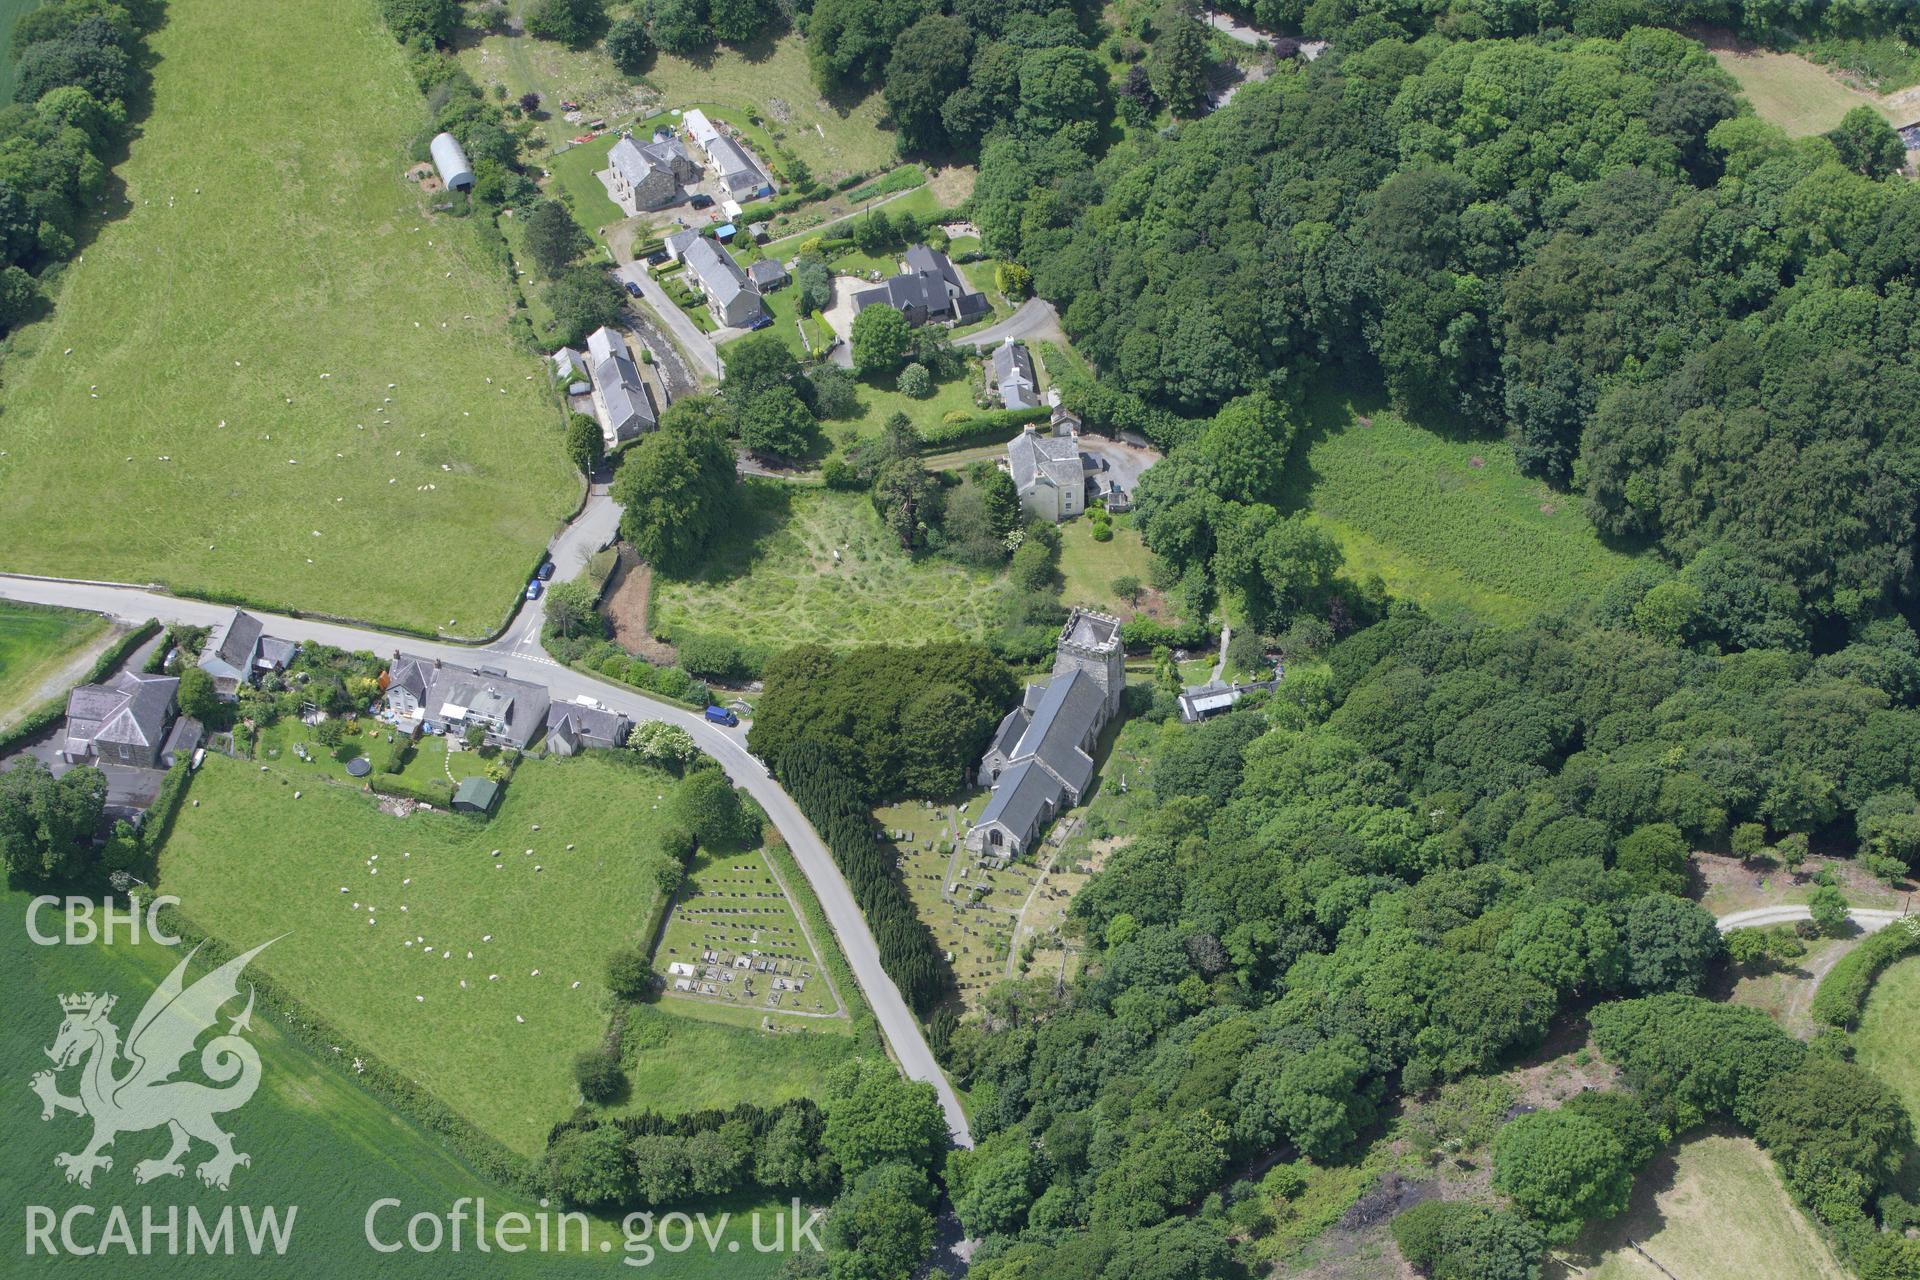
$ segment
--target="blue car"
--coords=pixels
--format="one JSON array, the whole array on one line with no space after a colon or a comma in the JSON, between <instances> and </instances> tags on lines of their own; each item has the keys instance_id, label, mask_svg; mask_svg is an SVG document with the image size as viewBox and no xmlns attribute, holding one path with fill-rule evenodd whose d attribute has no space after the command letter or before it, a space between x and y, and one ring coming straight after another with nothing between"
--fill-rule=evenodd
<instances>
[{"instance_id":1,"label":"blue car","mask_svg":"<svg viewBox=\"0 0 1920 1280\"><path fill-rule=\"evenodd\" d=\"M726 707L712 705L705 708L705 717L710 722L731 727L738 725L739 721L737 715Z\"/></svg>"},{"instance_id":2,"label":"blue car","mask_svg":"<svg viewBox=\"0 0 1920 1280\"><path fill-rule=\"evenodd\" d=\"M538 599L542 593L542 582L537 578L529 583L525 594L525 598L530 601Z\"/></svg>"}]
</instances>

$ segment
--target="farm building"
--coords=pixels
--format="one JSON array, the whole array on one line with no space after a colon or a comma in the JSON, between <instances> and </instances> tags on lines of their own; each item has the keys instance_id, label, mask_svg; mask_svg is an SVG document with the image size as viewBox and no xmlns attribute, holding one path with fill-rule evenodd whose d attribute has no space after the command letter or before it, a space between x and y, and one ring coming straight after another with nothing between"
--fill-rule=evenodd
<instances>
[{"instance_id":1,"label":"farm building","mask_svg":"<svg viewBox=\"0 0 1920 1280\"><path fill-rule=\"evenodd\" d=\"M705 154L723 190L735 199L752 199L773 195L773 187L765 169L742 144L722 132L698 108L686 112L683 120L692 139Z\"/></svg>"},{"instance_id":2,"label":"farm building","mask_svg":"<svg viewBox=\"0 0 1920 1280\"><path fill-rule=\"evenodd\" d=\"M721 247L702 236L685 245L682 252L689 273L707 300L715 323L722 326L747 327L765 315L761 296L734 259Z\"/></svg>"},{"instance_id":3,"label":"farm building","mask_svg":"<svg viewBox=\"0 0 1920 1280\"><path fill-rule=\"evenodd\" d=\"M692 140L704 151L721 136L704 112L698 109L692 109L687 111L683 117L683 121Z\"/></svg>"},{"instance_id":4,"label":"farm building","mask_svg":"<svg viewBox=\"0 0 1920 1280\"><path fill-rule=\"evenodd\" d=\"M477 776L469 776L461 781L453 793L452 807L457 811L490 815L498 801L501 786L494 780Z\"/></svg>"},{"instance_id":5,"label":"farm building","mask_svg":"<svg viewBox=\"0 0 1920 1280\"><path fill-rule=\"evenodd\" d=\"M639 143L629 135L622 135L609 152L609 167L602 175L611 197L630 215L649 209L661 208L683 198L682 185L698 178L699 170L679 139L661 131L648 143Z\"/></svg>"},{"instance_id":6,"label":"farm building","mask_svg":"<svg viewBox=\"0 0 1920 1280\"><path fill-rule=\"evenodd\" d=\"M985 295L972 289L946 255L922 244L907 250L901 272L871 289L854 294L855 312L877 304L891 305L900 311L915 328L930 322L966 323L984 317L991 309Z\"/></svg>"},{"instance_id":7,"label":"farm building","mask_svg":"<svg viewBox=\"0 0 1920 1280\"><path fill-rule=\"evenodd\" d=\"M475 176L464 150L451 133L443 131L432 138L430 145L430 156L442 181L448 189L469 193L474 188Z\"/></svg>"}]
</instances>

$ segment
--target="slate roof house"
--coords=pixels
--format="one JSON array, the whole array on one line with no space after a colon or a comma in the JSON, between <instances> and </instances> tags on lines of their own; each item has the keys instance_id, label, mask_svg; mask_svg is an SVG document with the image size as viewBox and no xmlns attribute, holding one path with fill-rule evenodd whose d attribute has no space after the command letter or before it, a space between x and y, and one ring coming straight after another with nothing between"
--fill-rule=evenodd
<instances>
[{"instance_id":1,"label":"slate roof house","mask_svg":"<svg viewBox=\"0 0 1920 1280\"><path fill-rule=\"evenodd\" d=\"M686 248L694 242L703 238L696 228L685 228L666 235L663 240L663 248L671 261L684 260Z\"/></svg>"},{"instance_id":2,"label":"slate roof house","mask_svg":"<svg viewBox=\"0 0 1920 1280\"><path fill-rule=\"evenodd\" d=\"M706 298L715 323L722 326L747 327L765 315L760 294L736 262L724 249L705 237L698 237L681 250L689 272Z\"/></svg>"},{"instance_id":3,"label":"slate roof house","mask_svg":"<svg viewBox=\"0 0 1920 1280\"><path fill-rule=\"evenodd\" d=\"M901 273L889 278L876 287L856 293L853 299L856 312L877 304L890 305L901 311L911 325L917 327L930 322L966 323L986 316L991 309L985 295L972 289L948 257L922 244L906 250Z\"/></svg>"},{"instance_id":4,"label":"slate roof house","mask_svg":"<svg viewBox=\"0 0 1920 1280\"><path fill-rule=\"evenodd\" d=\"M978 823L967 833L966 846L975 853L1008 856L1027 851L1060 812L1080 802L1095 775L1092 754L1102 729L1120 709L1124 693L1124 655L1118 618L1077 608L1069 616L1057 644L1053 676L1026 687L1021 706L1009 713L998 727L978 768L978 784L992 787L992 795Z\"/></svg>"},{"instance_id":5,"label":"slate roof house","mask_svg":"<svg viewBox=\"0 0 1920 1280\"><path fill-rule=\"evenodd\" d=\"M293 642L266 635L261 620L237 608L227 620L211 630L197 665L212 678L217 693L222 700L234 701L241 685L249 683L260 672L284 671L297 653L297 645Z\"/></svg>"},{"instance_id":6,"label":"slate roof house","mask_svg":"<svg viewBox=\"0 0 1920 1280\"><path fill-rule=\"evenodd\" d=\"M682 185L698 178L699 169L679 140L663 132L646 143L637 142L631 135L623 135L610 150L606 184L610 195L630 215L649 209L661 208L683 198Z\"/></svg>"},{"instance_id":7,"label":"slate roof house","mask_svg":"<svg viewBox=\"0 0 1920 1280\"><path fill-rule=\"evenodd\" d=\"M1031 423L1008 444L1008 465L1022 510L1031 516L1057 523L1081 513L1086 505L1086 469L1074 435L1065 423L1059 423L1043 434Z\"/></svg>"},{"instance_id":8,"label":"slate roof house","mask_svg":"<svg viewBox=\"0 0 1920 1280\"><path fill-rule=\"evenodd\" d=\"M433 682L438 664L434 660L396 652L381 680L384 685L384 703L389 712L402 719L418 716L425 706L427 693Z\"/></svg>"},{"instance_id":9,"label":"slate roof house","mask_svg":"<svg viewBox=\"0 0 1920 1280\"><path fill-rule=\"evenodd\" d=\"M403 723L414 721L435 731L458 734L474 724L483 728L486 743L527 749L546 728L551 695L545 687L516 680L493 668L474 670L421 657L396 653L385 676L387 710Z\"/></svg>"},{"instance_id":10,"label":"slate roof house","mask_svg":"<svg viewBox=\"0 0 1920 1280\"><path fill-rule=\"evenodd\" d=\"M657 418L650 390L643 381L623 337L610 327L602 327L588 336L588 354L594 406L601 426L604 443L609 450L657 427Z\"/></svg>"},{"instance_id":11,"label":"slate roof house","mask_svg":"<svg viewBox=\"0 0 1920 1280\"><path fill-rule=\"evenodd\" d=\"M575 703L564 703L551 708L549 715L547 750L555 755L572 756L585 749L612 749L624 746L631 729L631 723L623 714L598 707Z\"/></svg>"},{"instance_id":12,"label":"slate roof house","mask_svg":"<svg viewBox=\"0 0 1920 1280\"><path fill-rule=\"evenodd\" d=\"M763 258L755 261L747 266L747 276L751 283L763 293L783 287L790 282L790 275L785 267L777 258Z\"/></svg>"},{"instance_id":13,"label":"slate roof house","mask_svg":"<svg viewBox=\"0 0 1920 1280\"><path fill-rule=\"evenodd\" d=\"M1009 337L991 355L992 376L1004 408L1011 411L1039 408L1037 380L1033 362L1027 347Z\"/></svg>"},{"instance_id":14,"label":"slate roof house","mask_svg":"<svg viewBox=\"0 0 1920 1280\"><path fill-rule=\"evenodd\" d=\"M97 762L142 768L157 768L168 740L167 731L177 712L178 678L122 671L104 683L79 686L69 694L66 725L60 741L60 756L70 763Z\"/></svg>"}]
</instances>

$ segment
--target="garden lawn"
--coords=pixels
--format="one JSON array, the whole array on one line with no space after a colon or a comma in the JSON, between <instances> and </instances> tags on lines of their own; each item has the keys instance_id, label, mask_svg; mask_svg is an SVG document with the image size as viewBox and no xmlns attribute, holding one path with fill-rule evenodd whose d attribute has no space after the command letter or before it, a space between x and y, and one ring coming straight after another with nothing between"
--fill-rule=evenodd
<instances>
[{"instance_id":1,"label":"garden lawn","mask_svg":"<svg viewBox=\"0 0 1920 1280\"><path fill-rule=\"evenodd\" d=\"M605 958L618 947L649 941L657 914L658 835L674 780L634 762L592 756L528 762L515 774L492 821L434 811L393 818L357 789L308 778L285 762L265 768L210 755L160 857L160 878L195 924L240 949L280 936L256 964L282 988L356 1042L415 1079L440 1100L524 1156L540 1152L548 1129L575 1105L572 1059L606 1031Z\"/></svg>"},{"instance_id":2,"label":"garden lawn","mask_svg":"<svg viewBox=\"0 0 1920 1280\"><path fill-rule=\"evenodd\" d=\"M1346 574L1357 581L1378 573L1394 596L1413 599L1437 615L1517 623L1542 609L1593 598L1631 563L1631 556L1603 545L1582 511L1579 495L1554 492L1542 482L1522 475L1503 441L1457 441L1408 423L1384 408L1368 411L1365 426L1338 392L1324 392L1309 407L1315 427L1304 450L1298 443L1289 466L1289 502L1306 507L1342 547Z\"/></svg>"},{"instance_id":3,"label":"garden lawn","mask_svg":"<svg viewBox=\"0 0 1920 1280\"><path fill-rule=\"evenodd\" d=\"M92 1189L67 1183L53 1161L55 1153L77 1150L89 1128L85 1119L65 1115L45 1123L23 1116L0 1151L0 1179L28 1200L62 1214L74 1205L120 1204L137 1225L141 1206L151 1205L163 1221L170 1206L195 1206L210 1223L230 1204L299 1206L289 1247L273 1264L274 1274L302 1280L330 1280L351 1274L441 1277L450 1273L446 1256L405 1251L380 1257L376 1266L363 1234L368 1207L379 1198L398 1197L405 1209L384 1211L375 1222L384 1240L398 1238L410 1213L426 1210L442 1214L461 1196L485 1196L490 1214L538 1211L533 1203L474 1172L441 1141L358 1086L347 1058L315 1053L293 1038L278 1017L256 1007L247 1037L261 1054L262 1080L252 1101L220 1118L252 1163L235 1170L230 1192L200 1185L192 1170L209 1152L197 1142L187 1158L186 1176L137 1185L132 1164L164 1153L166 1138L160 1131L121 1134L113 1149L114 1167L97 1175ZM130 944L121 930L115 945L35 946L29 940L24 922L28 893L0 892L0 962L9 976L13 1015L0 1024L0 1072L20 1082L48 1065L44 1052L60 1024L59 995L90 990L119 996L112 1020L125 1032L151 993L186 952L149 943ZM777 1207L742 1199L717 1206L734 1212L726 1237L742 1242L738 1253L659 1254L643 1274L673 1280L772 1276L781 1259L752 1251L746 1212ZM151 1257L116 1254L112 1273L137 1280L250 1280L262 1266L242 1248L233 1256L168 1256L163 1239ZM502 1277L607 1274L601 1240L621 1249L617 1222L592 1222L589 1253L492 1255L486 1273ZM17 1259L26 1250L20 1214L0 1219L0 1250ZM61 1078L63 1091L73 1091L71 1070Z\"/></svg>"},{"instance_id":4,"label":"garden lawn","mask_svg":"<svg viewBox=\"0 0 1920 1280\"><path fill-rule=\"evenodd\" d=\"M314 728L295 718L283 717L261 731L253 752L257 762L279 767L300 786L321 778L358 787L364 780L351 778L346 763L363 755L374 768L373 778L388 777L383 770L391 727L370 718L345 721L345 738L338 748L327 748L316 738ZM399 777L402 781L423 787L452 786L467 776L485 775L490 760L479 752L467 750L455 740L442 735L425 735L412 747ZM294 747L304 747L308 757L304 761Z\"/></svg>"},{"instance_id":5,"label":"garden lawn","mask_svg":"<svg viewBox=\"0 0 1920 1280\"><path fill-rule=\"evenodd\" d=\"M843 434L847 422L852 421L861 437L878 435L889 418L896 412L905 414L919 432L924 433L942 424L948 413L971 415L984 412L975 405L968 377L964 374L935 387L925 398L910 397L895 389L891 376L877 383L862 380L857 385L858 415L854 419L825 422L823 426L829 436L837 437Z\"/></svg>"},{"instance_id":6,"label":"garden lawn","mask_svg":"<svg viewBox=\"0 0 1920 1280\"><path fill-rule=\"evenodd\" d=\"M56 686L63 672L95 657L112 641L108 619L96 614L0 601L0 730L64 692ZM84 672L84 668L75 673L75 682Z\"/></svg>"},{"instance_id":7,"label":"garden lawn","mask_svg":"<svg viewBox=\"0 0 1920 1280\"><path fill-rule=\"evenodd\" d=\"M654 574L651 630L671 642L676 629L727 636L774 651L804 642L838 646L978 638L989 629L996 578L938 559L909 557L882 525L867 496L748 480L741 489L742 510L725 538L710 548L704 573L691 579Z\"/></svg>"},{"instance_id":8,"label":"garden lawn","mask_svg":"<svg viewBox=\"0 0 1920 1280\"><path fill-rule=\"evenodd\" d=\"M1858 1060L1895 1090L1920 1126L1920 1019L1914 1011L1920 1007L1920 957L1900 960L1883 971L1873 986L1853 1040Z\"/></svg>"},{"instance_id":9,"label":"garden lawn","mask_svg":"<svg viewBox=\"0 0 1920 1280\"><path fill-rule=\"evenodd\" d=\"M562 422L537 359L510 343L505 258L483 223L429 215L403 173L427 112L370 0L321 7L284 0L201 0L175 5L152 37L155 104L118 173L131 202L67 270L52 317L17 334L3 401L9 447L0 462L0 544L6 569L167 584L176 589L471 637L497 627L549 536L579 499L579 480L562 453Z\"/></svg>"},{"instance_id":10,"label":"garden lawn","mask_svg":"<svg viewBox=\"0 0 1920 1280\"><path fill-rule=\"evenodd\" d=\"M1591 1228L1574 1249L1598 1258L1598 1266L1580 1273L1595 1280L1660 1280L1665 1276L1720 1277L1766 1276L1770 1280L1841 1280L1849 1274L1784 1189L1769 1157L1747 1136L1711 1131L1655 1158L1639 1176L1627 1212Z\"/></svg>"},{"instance_id":11,"label":"garden lawn","mask_svg":"<svg viewBox=\"0 0 1920 1280\"><path fill-rule=\"evenodd\" d=\"M1745 52L1722 48L1713 51L1719 65L1733 76L1759 116L1796 137L1829 131L1854 107L1868 105L1891 121L1892 117L1879 98L1852 87L1833 72L1798 55L1760 50Z\"/></svg>"},{"instance_id":12,"label":"garden lawn","mask_svg":"<svg viewBox=\"0 0 1920 1280\"><path fill-rule=\"evenodd\" d=\"M626 213L608 194L597 174L608 167L610 151L618 135L610 133L587 143L570 147L550 158L549 167L553 179L578 223L589 232L626 218Z\"/></svg>"},{"instance_id":13,"label":"garden lawn","mask_svg":"<svg viewBox=\"0 0 1920 1280\"><path fill-rule=\"evenodd\" d=\"M1152 558L1125 514L1115 518L1111 541L1094 541L1092 520L1082 517L1061 525L1062 539L1060 569L1064 584L1060 602L1069 606L1084 605L1108 612L1133 609L1133 605L1121 600L1111 588L1114 578L1132 575L1144 585L1148 582Z\"/></svg>"}]
</instances>

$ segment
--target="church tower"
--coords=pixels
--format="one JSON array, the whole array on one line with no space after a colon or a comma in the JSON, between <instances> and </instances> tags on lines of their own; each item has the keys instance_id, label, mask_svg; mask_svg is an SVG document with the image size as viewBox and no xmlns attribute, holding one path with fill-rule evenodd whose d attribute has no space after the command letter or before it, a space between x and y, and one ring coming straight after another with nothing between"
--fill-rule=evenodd
<instances>
[{"instance_id":1,"label":"church tower","mask_svg":"<svg viewBox=\"0 0 1920 1280\"><path fill-rule=\"evenodd\" d=\"M1071 613L1061 633L1052 673L1060 675L1076 669L1088 674L1105 693L1107 720L1118 712L1123 701L1125 684L1124 653L1121 637L1121 623L1118 618L1086 609L1075 608Z\"/></svg>"}]
</instances>

